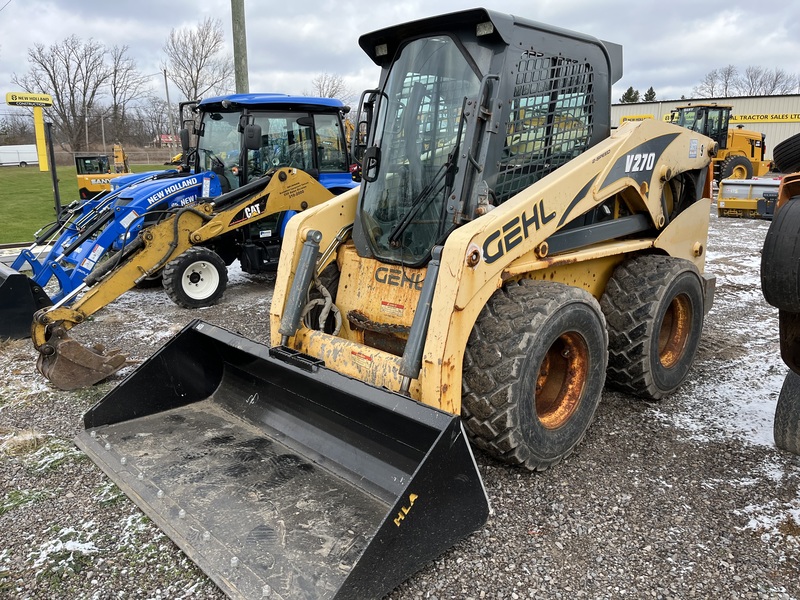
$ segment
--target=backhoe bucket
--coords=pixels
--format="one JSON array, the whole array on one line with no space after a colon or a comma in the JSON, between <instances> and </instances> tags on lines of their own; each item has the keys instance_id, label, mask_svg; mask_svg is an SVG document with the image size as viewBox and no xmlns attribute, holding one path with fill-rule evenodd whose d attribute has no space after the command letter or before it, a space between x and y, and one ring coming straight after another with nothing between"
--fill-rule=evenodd
<instances>
[{"instance_id":1,"label":"backhoe bucket","mask_svg":"<svg viewBox=\"0 0 800 600\"><path fill-rule=\"evenodd\" d=\"M34 313L38 310L52 305L52 301L42 288L27 276L5 265L0 264L0 339L23 339L30 336Z\"/></svg>"},{"instance_id":2,"label":"backhoe bucket","mask_svg":"<svg viewBox=\"0 0 800 600\"><path fill-rule=\"evenodd\" d=\"M85 430L75 439L78 446L232 598L310 599L381 598L429 561L484 524L489 514L488 498L458 417L328 370L320 361L280 346L271 349L204 322L193 321L84 415Z\"/></svg>"}]
</instances>

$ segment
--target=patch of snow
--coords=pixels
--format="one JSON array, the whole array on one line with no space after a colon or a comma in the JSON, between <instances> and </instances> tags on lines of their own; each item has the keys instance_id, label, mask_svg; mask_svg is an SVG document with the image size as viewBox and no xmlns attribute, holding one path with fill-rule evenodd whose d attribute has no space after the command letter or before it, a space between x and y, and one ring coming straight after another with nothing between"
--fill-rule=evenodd
<instances>
[{"instance_id":1,"label":"patch of snow","mask_svg":"<svg viewBox=\"0 0 800 600\"><path fill-rule=\"evenodd\" d=\"M745 529L763 533L761 537L762 541L767 541L773 536L777 537L785 535L780 531L780 526L789 520L793 521L794 525L800 527L800 493L798 497L789 502L781 502L773 500L764 505L749 505L737 513L751 516Z\"/></svg>"},{"instance_id":2,"label":"patch of snow","mask_svg":"<svg viewBox=\"0 0 800 600\"><path fill-rule=\"evenodd\" d=\"M56 538L43 543L39 546L38 551L31 553L30 558L33 558L33 566L37 568L54 564L62 566L71 561L75 554L84 555L91 555L100 551L91 540L81 541L79 532L73 528L64 528L58 533ZM70 556L64 557L65 553Z\"/></svg>"}]
</instances>

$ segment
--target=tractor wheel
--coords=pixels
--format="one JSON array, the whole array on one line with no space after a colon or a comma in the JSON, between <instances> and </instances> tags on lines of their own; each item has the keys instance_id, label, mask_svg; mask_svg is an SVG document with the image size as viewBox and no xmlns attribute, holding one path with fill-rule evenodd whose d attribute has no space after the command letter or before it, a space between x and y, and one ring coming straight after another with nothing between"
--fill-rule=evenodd
<instances>
[{"instance_id":1,"label":"tractor wheel","mask_svg":"<svg viewBox=\"0 0 800 600\"><path fill-rule=\"evenodd\" d=\"M779 172L786 174L792 173L800 171L800 132L784 140L775 146L773 150L773 161Z\"/></svg>"},{"instance_id":2,"label":"tractor wheel","mask_svg":"<svg viewBox=\"0 0 800 600\"><path fill-rule=\"evenodd\" d=\"M192 247L165 265L163 273L163 285L169 297L177 304L185 308L199 308L211 306L222 296L228 282L227 271L224 261L215 253L207 248L199 247Z\"/></svg>"},{"instance_id":3,"label":"tractor wheel","mask_svg":"<svg viewBox=\"0 0 800 600\"><path fill-rule=\"evenodd\" d=\"M728 179L751 179L753 175L753 167L751 162L746 157L735 155L727 157L722 163L720 171L720 176L721 180Z\"/></svg>"},{"instance_id":4,"label":"tractor wheel","mask_svg":"<svg viewBox=\"0 0 800 600\"><path fill-rule=\"evenodd\" d=\"M612 387L645 398L657 400L670 393L680 386L688 374L698 348L704 320L704 295L701 277L693 263L683 259L657 255L648 255L627 260L617 267L608 283L600 303L607 321L609 333L609 361L607 380Z\"/></svg>"},{"instance_id":5,"label":"tractor wheel","mask_svg":"<svg viewBox=\"0 0 800 600\"><path fill-rule=\"evenodd\" d=\"M777 211L766 235L761 258L761 284L764 297L769 304L782 310L794 313L800 313L800 196L795 196Z\"/></svg>"},{"instance_id":6,"label":"tractor wheel","mask_svg":"<svg viewBox=\"0 0 800 600\"><path fill-rule=\"evenodd\" d=\"M544 470L570 454L586 433L601 397L607 360L607 335L602 313L596 300L585 290L557 283L523 280L495 292L479 316L468 341L464 359L462 414L468 433L475 444L500 460L534 470Z\"/></svg>"},{"instance_id":7,"label":"tractor wheel","mask_svg":"<svg viewBox=\"0 0 800 600\"><path fill-rule=\"evenodd\" d=\"M777 447L795 454L800 455L800 376L790 370L785 379L778 400L774 420L774 439Z\"/></svg>"}]
</instances>

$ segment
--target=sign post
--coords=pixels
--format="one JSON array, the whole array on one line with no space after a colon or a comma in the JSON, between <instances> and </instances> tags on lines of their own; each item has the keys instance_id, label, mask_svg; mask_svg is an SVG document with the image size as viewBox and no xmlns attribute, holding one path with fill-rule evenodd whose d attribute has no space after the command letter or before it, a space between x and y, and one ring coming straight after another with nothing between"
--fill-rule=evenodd
<instances>
[{"instance_id":1,"label":"sign post","mask_svg":"<svg viewBox=\"0 0 800 600\"><path fill-rule=\"evenodd\" d=\"M34 127L40 172L48 171L48 155L45 140L45 132L42 107L48 107L53 105L52 98L49 94L41 94L22 92L10 92L6 94L6 103L10 105L33 107Z\"/></svg>"}]
</instances>

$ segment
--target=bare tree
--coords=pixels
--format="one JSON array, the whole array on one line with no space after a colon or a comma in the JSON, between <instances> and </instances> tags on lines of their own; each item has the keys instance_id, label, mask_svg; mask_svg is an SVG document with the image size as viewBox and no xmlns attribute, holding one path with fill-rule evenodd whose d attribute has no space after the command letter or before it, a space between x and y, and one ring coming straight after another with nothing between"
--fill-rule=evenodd
<instances>
[{"instance_id":1,"label":"bare tree","mask_svg":"<svg viewBox=\"0 0 800 600\"><path fill-rule=\"evenodd\" d=\"M748 66L742 75L733 64L726 67L712 70L705 76L703 80L693 91L696 97L709 97L758 96L794 93L800 84L800 78L779 68L769 69L759 66Z\"/></svg>"},{"instance_id":2,"label":"bare tree","mask_svg":"<svg viewBox=\"0 0 800 600\"><path fill-rule=\"evenodd\" d=\"M91 39L85 42L73 35L59 43L46 47L41 43L28 50L28 60L31 66L29 72L19 76L15 73L12 77L12 82L29 92L50 94L53 98L53 106L45 111L53 120L65 140L73 150L80 150L85 148L85 130L88 116L103 93L102 89L111 78L111 69L104 61L106 50L102 44Z\"/></svg>"},{"instance_id":3,"label":"bare tree","mask_svg":"<svg viewBox=\"0 0 800 600\"><path fill-rule=\"evenodd\" d=\"M774 69L765 71L762 80L762 91L764 95L788 94L792 93L797 89L798 83L797 76L775 67Z\"/></svg>"},{"instance_id":4,"label":"bare tree","mask_svg":"<svg viewBox=\"0 0 800 600\"><path fill-rule=\"evenodd\" d=\"M35 142L35 136L32 118L30 111L9 113L0 120L0 144L4 145L9 144L29 144Z\"/></svg>"},{"instance_id":5,"label":"bare tree","mask_svg":"<svg viewBox=\"0 0 800 600\"><path fill-rule=\"evenodd\" d=\"M343 76L324 72L312 79L313 95L328 98L335 98L340 100L347 105L355 100L355 94L347 86L344 80ZM304 91L304 95L311 95Z\"/></svg>"},{"instance_id":6,"label":"bare tree","mask_svg":"<svg viewBox=\"0 0 800 600\"><path fill-rule=\"evenodd\" d=\"M134 104L145 96L145 87L149 78L139 72L133 59L127 55L128 46L115 46L110 50L111 72L109 80L110 96L110 134L113 139L120 140L128 135L128 114Z\"/></svg>"},{"instance_id":7,"label":"bare tree","mask_svg":"<svg viewBox=\"0 0 800 600\"><path fill-rule=\"evenodd\" d=\"M743 96L753 96L762 95L763 86L763 82L765 74L765 69L760 66L755 66L751 65L746 68L743 75L739 78L737 88L738 95Z\"/></svg>"},{"instance_id":8,"label":"bare tree","mask_svg":"<svg viewBox=\"0 0 800 600\"><path fill-rule=\"evenodd\" d=\"M224 47L224 36L220 20L208 17L193 29L172 29L163 49L167 57L165 65L169 76L186 100L198 99L209 93L220 94L231 90L234 70L232 56L222 54Z\"/></svg>"},{"instance_id":9,"label":"bare tree","mask_svg":"<svg viewBox=\"0 0 800 600\"><path fill-rule=\"evenodd\" d=\"M159 135L169 131L169 108L165 100L156 96L148 96L145 100L138 105L134 110L134 119L138 126L138 132L143 143L152 143L156 141Z\"/></svg>"},{"instance_id":10,"label":"bare tree","mask_svg":"<svg viewBox=\"0 0 800 600\"><path fill-rule=\"evenodd\" d=\"M730 64L728 66L718 69L718 74L720 91L719 92L721 97L728 97L734 94L739 77L738 70L734 65Z\"/></svg>"},{"instance_id":11,"label":"bare tree","mask_svg":"<svg viewBox=\"0 0 800 600\"><path fill-rule=\"evenodd\" d=\"M707 73L699 84L693 88L693 94L695 97L708 98L718 97L721 89L721 78L719 69L714 69Z\"/></svg>"}]
</instances>

